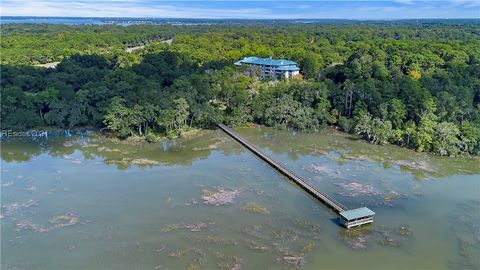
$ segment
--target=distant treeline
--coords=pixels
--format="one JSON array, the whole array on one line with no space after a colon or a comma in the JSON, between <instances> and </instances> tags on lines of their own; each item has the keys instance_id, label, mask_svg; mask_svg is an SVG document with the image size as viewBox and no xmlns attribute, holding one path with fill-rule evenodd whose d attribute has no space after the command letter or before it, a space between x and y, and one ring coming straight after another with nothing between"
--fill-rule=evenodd
<instances>
[{"instance_id":1,"label":"distant treeline","mask_svg":"<svg viewBox=\"0 0 480 270\"><path fill-rule=\"evenodd\" d=\"M444 24L439 23L408 24L285 24L186 26L132 26L128 27L98 26L10 25L2 28L2 56L1 103L2 129L25 129L44 126L68 128L87 126L110 129L122 137L141 135L154 142L160 134L173 136L192 127L203 128L222 122L235 126L256 123L313 132L329 124L348 132L355 132L371 142L381 144L389 142L418 150L444 155L457 155L461 153L480 154L480 25L475 23ZM261 81L250 71L232 66L233 61L251 55L291 59L299 63L304 77L287 81ZM175 37L172 45L153 43L137 53L125 53L125 46L163 37ZM24 65L57 60L64 59L55 69L36 68ZM69 52L59 56L57 51L69 48Z\"/></svg>"}]
</instances>

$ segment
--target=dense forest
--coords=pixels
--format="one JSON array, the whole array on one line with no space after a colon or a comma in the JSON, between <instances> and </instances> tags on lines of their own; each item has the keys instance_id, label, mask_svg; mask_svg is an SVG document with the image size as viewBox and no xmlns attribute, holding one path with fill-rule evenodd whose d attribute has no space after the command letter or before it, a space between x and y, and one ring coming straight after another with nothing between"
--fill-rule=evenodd
<instances>
[{"instance_id":1,"label":"dense forest","mask_svg":"<svg viewBox=\"0 0 480 270\"><path fill-rule=\"evenodd\" d=\"M374 144L392 143L417 150L443 155L480 154L480 24L474 20L456 24L436 22L401 23L289 24L266 24L183 26L71 26L49 25L10 25L2 27L1 52L1 129L21 130L43 127L73 128L86 126L110 130L120 137L143 136L150 141L156 141L162 136L175 136L192 128L209 128L220 122L235 126L257 123L280 128L290 128L303 131L316 131L327 126L334 126L344 131L358 134ZM261 80L248 69L234 66L233 61L251 55L290 59L299 63L302 77L288 80ZM61 60L55 69L40 68L32 65ZM125 52L126 46L148 44L144 49L130 53ZM159 41L174 37L171 45Z\"/></svg>"}]
</instances>

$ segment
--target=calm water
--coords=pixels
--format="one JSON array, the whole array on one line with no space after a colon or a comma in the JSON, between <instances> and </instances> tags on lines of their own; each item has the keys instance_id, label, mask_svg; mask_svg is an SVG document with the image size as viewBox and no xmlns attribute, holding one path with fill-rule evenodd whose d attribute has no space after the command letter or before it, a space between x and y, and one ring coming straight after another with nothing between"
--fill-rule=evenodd
<instances>
[{"instance_id":1,"label":"calm water","mask_svg":"<svg viewBox=\"0 0 480 270\"><path fill-rule=\"evenodd\" d=\"M0 24L52 24L75 25L117 25L121 26L138 25L161 25L165 24L178 25L212 25L220 23L232 23L239 20L221 20L221 21L213 19L185 19L163 18L125 18L117 17L119 18L109 17L111 18L103 17L48 17L26 16L0 16Z\"/></svg>"},{"instance_id":2,"label":"calm water","mask_svg":"<svg viewBox=\"0 0 480 270\"><path fill-rule=\"evenodd\" d=\"M90 18L80 17L76 18L58 17L35 17L13 16L2 16L0 19L0 24L55 24L78 25L102 25L107 23L103 19L95 18Z\"/></svg>"},{"instance_id":3,"label":"calm water","mask_svg":"<svg viewBox=\"0 0 480 270\"><path fill-rule=\"evenodd\" d=\"M327 131L323 134L298 134L264 128L244 128L236 131L350 208L366 205L377 213L374 225L347 231L338 226L335 214L270 168L221 132L215 131L166 143L130 145L122 142L96 137L51 138L34 141L12 140L1 142L1 203L2 207L1 232L1 269L288 269L350 268L377 269L479 269L480 262L480 160L464 158L438 158L391 146L375 146ZM214 194L230 196L231 202L223 205L209 205L203 200Z\"/></svg>"}]
</instances>

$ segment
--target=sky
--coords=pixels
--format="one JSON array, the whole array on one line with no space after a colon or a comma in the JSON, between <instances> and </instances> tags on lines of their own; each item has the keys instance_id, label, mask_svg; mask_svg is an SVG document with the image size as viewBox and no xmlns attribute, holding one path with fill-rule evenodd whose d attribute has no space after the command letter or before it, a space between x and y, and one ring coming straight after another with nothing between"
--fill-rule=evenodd
<instances>
[{"instance_id":1,"label":"sky","mask_svg":"<svg viewBox=\"0 0 480 270\"><path fill-rule=\"evenodd\" d=\"M410 19L433 18L469 18L480 19L480 0L453 0L435 1L413 0L377 1L297 1L293 0L249 1L172 1L150 0L0 0L0 16L49 16L72 17L138 17L161 18L232 18L255 19Z\"/></svg>"}]
</instances>

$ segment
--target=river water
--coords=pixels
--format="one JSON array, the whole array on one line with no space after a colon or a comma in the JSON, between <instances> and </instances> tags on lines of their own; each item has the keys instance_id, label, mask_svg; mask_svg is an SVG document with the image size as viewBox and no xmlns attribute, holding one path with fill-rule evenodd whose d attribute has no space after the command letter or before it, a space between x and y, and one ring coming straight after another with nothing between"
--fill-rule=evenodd
<instances>
[{"instance_id":1,"label":"river water","mask_svg":"<svg viewBox=\"0 0 480 270\"><path fill-rule=\"evenodd\" d=\"M480 265L480 160L471 158L447 158L435 157L392 146L375 146L329 129L320 134L304 134L256 127L236 129L238 133L336 199L350 208L366 206L376 212L374 225L346 231L338 225L337 215L265 164L220 131L206 131L191 137L154 144L133 144L96 136L30 140L24 139L11 139L1 142L1 269L324 269L478 269Z\"/></svg>"}]
</instances>

